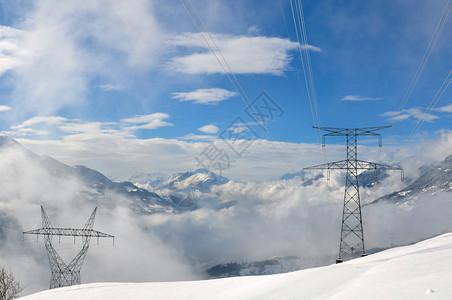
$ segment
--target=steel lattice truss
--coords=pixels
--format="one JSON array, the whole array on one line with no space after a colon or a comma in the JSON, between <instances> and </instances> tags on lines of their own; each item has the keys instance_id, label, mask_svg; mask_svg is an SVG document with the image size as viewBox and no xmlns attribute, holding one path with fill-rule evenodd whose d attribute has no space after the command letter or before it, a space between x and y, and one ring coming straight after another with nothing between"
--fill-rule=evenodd
<instances>
[{"instance_id":1,"label":"steel lattice truss","mask_svg":"<svg viewBox=\"0 0 452 300\"><path fill-rule=\"evenodd\" d=\"M91 237L101 237L114 238L114 236L91 229L93 228L97 207L94 210L83 228L84 229L58 228L53 227L43 207L41 205L42 223L42 228L23 232L23 234L29 234L44 235L44 239L51 270L51 280L50 289L67 286L81 283L80 271L89 247ZM66 264L54 248L52 244L52 240L53 236L74 236L74 238L78 236L82 237L83 244L82 248L70 263Z\"/></svg>"},{"instance_id":2,"label":"steel lattice truss","mask_svg":"<svg viewBox=\"0 0 452 300\"><path fill-rule=\"evenodd\" d=\"M381 135L375 132L392 126L382 126L380 127L356 128L344 128L314 127L314 128L330 132L323 135L323 147L325 144L325 136L345 136L347 145L347 159L304 168L302 170L331 170L333 169L346 170L344 201L342 218L340 248L338 257L336 263L343 262L343 258L349 256L360 250L362 256L366 256L364 240L358 178L358 171L365 170L392 170L401 170L403 179L403 170L402 168L376 163L366 161L358 160L357 155L357 136L379 136L379 146L381 146Z\"/></svg>"}]
</instances>

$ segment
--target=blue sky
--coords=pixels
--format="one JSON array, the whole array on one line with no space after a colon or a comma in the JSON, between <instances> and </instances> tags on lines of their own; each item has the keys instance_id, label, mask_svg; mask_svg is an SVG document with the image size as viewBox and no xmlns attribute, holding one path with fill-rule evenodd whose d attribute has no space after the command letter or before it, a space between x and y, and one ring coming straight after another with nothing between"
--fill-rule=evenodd
<instances>
[{"instance_id":1,"label":"blue sky","mask_svg":"<svg viewBox=\"0 0 452 300\"><path fill-rule=\"evenodd\" d=\"M195 158L213 142L230 156L233 166L224 171L226 175L243 180L262 179L296 170L319 160L316 134L303 74L290 1L199 1L182 1L196 19L194 7L217 45L250 101L265 92L282 111L265 124L267 133L245 111L246 105L212 54L180 1L99 1L84 3L77 1L0 1L0 89L2 93L0 130L38 153L50 155L69 164L84 164L114 177L125 178L136 172L166 171L170 173L198 168ZM388 144L403 147L419 120L423 124L409 143L450 134L452 111L452 89L446 89L431 111L425 112L443 82L448 83L452 64L452 25L446 21L404 107L400 107L443 13L450 13L451 2L446 0L374 1L302 1L308 44L301 43L301 50L308 48L318 106L319 125L335 127L361 127L393 124L393 128L382 133ZM218 137L238 116L244 124L236 128L250 128L256 140L239 155ZM329 140L340 145L342 140Z\"/></svg>"}]
</instances>

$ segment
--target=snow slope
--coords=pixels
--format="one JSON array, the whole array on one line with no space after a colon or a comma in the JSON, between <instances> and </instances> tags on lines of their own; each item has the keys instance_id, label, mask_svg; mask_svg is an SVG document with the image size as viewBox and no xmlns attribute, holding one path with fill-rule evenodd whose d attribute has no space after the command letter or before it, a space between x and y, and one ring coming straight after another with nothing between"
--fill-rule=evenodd
<instances>
[{"instance_id":1,"label":"snow slope","mask_svg":"<svg viewBox=\"0 0 452 300\"><path fill-rule=\"evenodd\" d=\"M45 300L63 299L67 300L84 299L234 299L452 299L452 232L410 246L395 248L362 258L357 259L340 264L282 274L262 276L242 277L200 281L137 283L103 283L87 284L46 291L21 298L25 300Z\"/></svg>"}]
</instances>

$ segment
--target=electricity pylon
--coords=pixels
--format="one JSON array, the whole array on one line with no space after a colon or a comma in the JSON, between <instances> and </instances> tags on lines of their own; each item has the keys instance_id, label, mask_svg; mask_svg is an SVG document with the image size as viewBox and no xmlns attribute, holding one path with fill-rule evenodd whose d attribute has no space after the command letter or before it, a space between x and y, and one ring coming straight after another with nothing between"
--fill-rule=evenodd
<instances>
[{"instance_id":1,"label":"electricity pylon","mask_svg":"<svg viewBox=\"0 0 452 300\"><path fill-rule=\"evenodd\" d=\"M328 172L332 169L346 170L345 190L344 197L339 254L336 263L342 262L344 257L349 256L358 251L361 251L361 256L366 256L362 220L360 197L359 193L358 170L375 170L376 173L378 169L391 170L401 170L403 179L403 170L402 168L376 163L366 161L358 160L357 145L357 136L379 136L379 145L381 148L381 135L375 132L392 126L387 126L360 128L344 128L314 127L314 128L330 132L323 135L322 142L322 147L325 147L325 136L345 136L347 148L347 159L304 168L302 170L328 170Z\"/></svg>"},{"instance_id":2,"label":"electricity pylon","mask_svg":"<svg viewBox=\"0 0 452 300\"><path fill-rule=\"evenodd\" d=\"M45 245L51 270L51 278L50 289L78 284L81 283L80 271L89 247L91 237L104 237L113 238L114 243L114 236L91 229L93 228L97 206L94 210L83 228L84 229L60 228L53 227L43 207L41 205L42 221L42 228L23 232L23 234L29 234L44 235ZM71 262L67 266L66 264L54 248L52 244L52 237L55 235L60 237L63 236L74 236L74 242L77 236L82 236L83 247Z\"/></svg>"}]
</instances>

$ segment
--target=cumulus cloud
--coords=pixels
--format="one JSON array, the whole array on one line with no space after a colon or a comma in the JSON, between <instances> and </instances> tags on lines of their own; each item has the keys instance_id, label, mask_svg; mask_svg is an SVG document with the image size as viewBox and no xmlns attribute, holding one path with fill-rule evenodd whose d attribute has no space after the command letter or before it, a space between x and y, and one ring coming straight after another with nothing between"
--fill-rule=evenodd
<instances>
[{"instance_id":1,"label":"cumulus cloud","mask_svg":"<svg viewBox=\"0 0 452 300\"><path fill-rule=\"evenodd\" d=\"M219 130L220 129L216 126L211 124L203 126L199 128L198 129L198 130L205 133L216 134Z\"/></svg>"},{"instance_id":2,"label":"cumulus cloud","mask_svg":"<svg viewBox=\"0 0 452 300\"><path fill-rule=\"evenodd\" d=\"M197 104L216 104L220 102L228 99L237 95L237 93L223 89L219 88L212 88L208 89L200 89L190 92L184 92L172 93L174 99L181 101L192 101Z\"/></svg>"},{"instance_id":3,"label":"cumulus cloud","mask_svg":"<svg viewBox=\"0 0 452 300\"><path fill-rule=\"evenodd\" d=\"M138 124L136 125L123 127L127 130L134 131L140 129L156 129L160 127L170 126L174 126L174 124L163 120L171 117L167 114L163 113L154 113L152 114L144 115L140 115L132 118L122 119L121 118L120 122L126 124Z\"/></svg>"},{"instance_id":4,"label":"cumulus cloud","mask_svg":"<svg viewBox=\"0 0 452 300\"><path fill-rule=\"evenodd\" d=\"M264 74L283 75L289 68L290 62L292 58L290 52L298 48L298 44L289 40L275 37L257 36L236 36L221 34L211 34L232 71L237 74ZM171 43L175 46L193 49L192 53L184 56L174 57L168 65L168 69L189 74L204 74L225 73L203 39L201 33L187 33L175 37ZM320 48L309 45L305 45L309 50L319 52ZM215 50L217 56L221 58L221 54Z\"/></svg>"},{"instance_id":5,"label":"cumulus cloud","mask_svg":"<svg viewBox=\"0 0 452 300\"><path fill-rule=\"evenodd\" d=\"M381 98L373 97L365 97L358 95L347 95L340 99L343 101L370 101L381 100Z\"/></svg>"},{"instance_id":6,"label":"cumulus cloud","mask_svg":"<svg viewBox=\"0 0 452 300\"><path fill-rule=\"evenodd\" d=\"M421 108L415 107L416 108L405 109L398 111L389 111L382 114L380 116L387 118L391 121L402 121L411 119L412 120L417 120L431 122L434 120L439 118L438 116L428 113L422 112Z\"/></svg>"}]
</instances>

